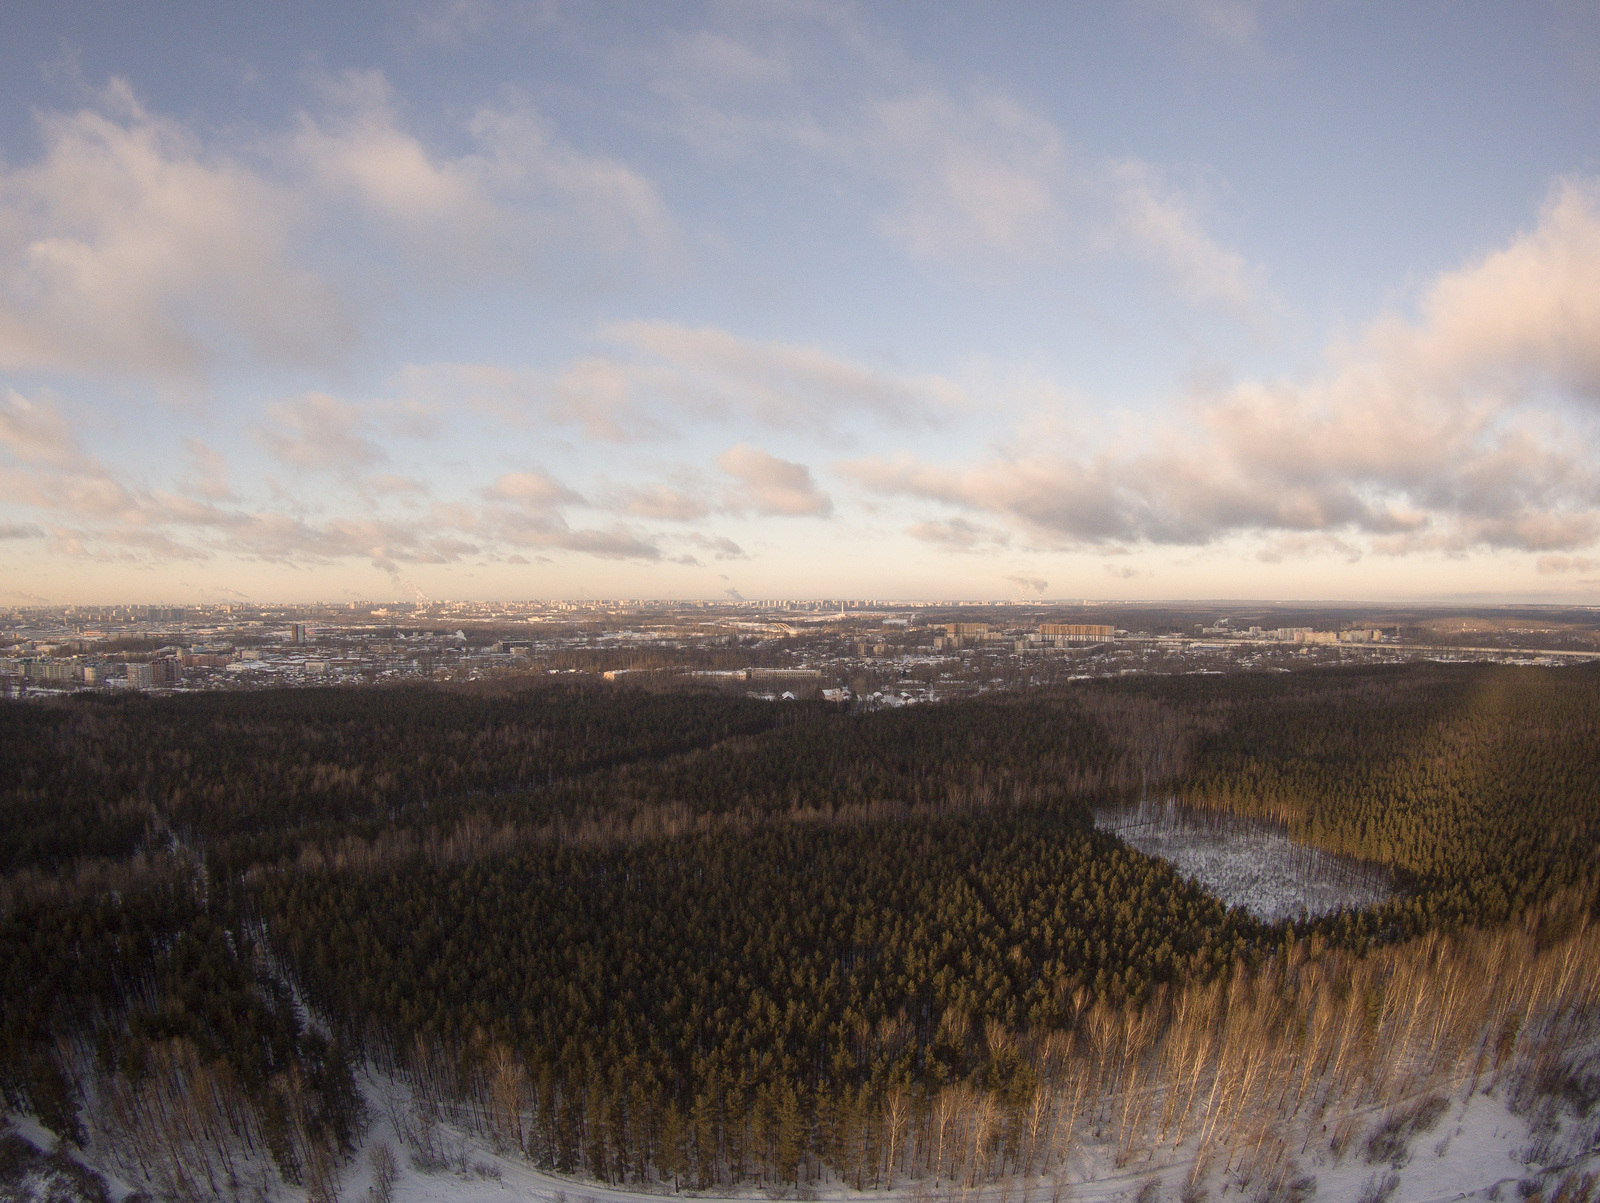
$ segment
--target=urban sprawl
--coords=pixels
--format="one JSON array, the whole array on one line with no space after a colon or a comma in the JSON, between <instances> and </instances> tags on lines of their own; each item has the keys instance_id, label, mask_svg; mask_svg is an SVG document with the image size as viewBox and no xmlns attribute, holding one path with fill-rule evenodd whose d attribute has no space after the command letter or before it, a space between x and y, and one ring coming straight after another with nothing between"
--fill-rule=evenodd
<instances>
[{"instance_id":1,"label":"urban sprawl","mask_svg":"<svg viewBox=\"0 0 1600 1203\"><path fill-rule=\"evenodd\" d=\"M0 694L16 698L82 690L183 691L381 683L408 680L477 681L556 674L721 688L779 700L806 697L894 706L1081 678L1125 674L1281 670L1328 662L1445 658L1560 664L1594 657L1600 649L1592 614L1488 618L1435 613L1356 615L1298 610L1290 621L1274 622L1263 606L1215 610L1090 603L897 602L870 600L617 601L497 603L439 602L282 606L227 605L23 608L0 614Z\"/></svg>"}]
</instances>

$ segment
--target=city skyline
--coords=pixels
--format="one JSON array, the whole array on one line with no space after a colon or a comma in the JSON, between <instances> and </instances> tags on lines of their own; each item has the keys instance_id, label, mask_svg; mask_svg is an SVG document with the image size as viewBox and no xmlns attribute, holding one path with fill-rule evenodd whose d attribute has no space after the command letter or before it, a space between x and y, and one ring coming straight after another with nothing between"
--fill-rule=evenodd
<instances>
[{"instance_id":1,"label":"city skyline","mask_svg":"<svg viewBox=\"0 0 1600 1203\"><path fill-rule=\"evenodd\" d=\"M680 4L635 8L460 1L318 8L70 5L0 15L0 606L527 598L1245 599L1600 603L1600 13L1573 3L1311 7L1244 0L1125 0L1092 14L1031 5Z\"/></svg>"}]
</instances>

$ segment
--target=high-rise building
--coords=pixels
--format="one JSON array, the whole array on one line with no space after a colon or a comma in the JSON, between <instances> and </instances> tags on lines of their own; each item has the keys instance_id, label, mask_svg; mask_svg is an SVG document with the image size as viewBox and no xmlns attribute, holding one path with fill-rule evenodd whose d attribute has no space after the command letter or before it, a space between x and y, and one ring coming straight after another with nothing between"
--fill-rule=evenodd
<instances>
[{"instance_id":1,"label":"high-rise building","mask_svg":"<svg viewBox=\"0 0 1600 1203\"><path fill-rule=\"evenodd\" d=\"M1057 647L1075 643L1111 642L1115 636L1115 630L1111 625L1095 624L1078 624L1046 623L1039 626L1039 633L1042 637L1056 641Z\"/></svg>"}]
</instances>

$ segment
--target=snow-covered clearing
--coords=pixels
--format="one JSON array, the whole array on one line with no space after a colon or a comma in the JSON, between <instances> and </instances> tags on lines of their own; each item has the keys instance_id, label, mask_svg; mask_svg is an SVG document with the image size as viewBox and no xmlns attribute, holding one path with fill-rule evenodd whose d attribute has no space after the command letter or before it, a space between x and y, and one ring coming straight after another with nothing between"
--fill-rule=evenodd
<instances>
[{"instance_id":1,"label":"snow-covered clearing","mask_svg":"<svg viewBox=\"0 0 1600 1203\"><path fill-rule=\"evenodd\" d=\"M1137 851L1169 861L1183 876L1195 879L1230 906L1242 906L1266 922L1317 916L1345 908L1362 908L1382 901L1392 892L1388 876L1380 867L1345 857L1335 856L1294 842L1278 825L1242 817L1195 810L1167 801L1095 810L1095 826L1115 833Z\"/></svg>"}]
</instances>

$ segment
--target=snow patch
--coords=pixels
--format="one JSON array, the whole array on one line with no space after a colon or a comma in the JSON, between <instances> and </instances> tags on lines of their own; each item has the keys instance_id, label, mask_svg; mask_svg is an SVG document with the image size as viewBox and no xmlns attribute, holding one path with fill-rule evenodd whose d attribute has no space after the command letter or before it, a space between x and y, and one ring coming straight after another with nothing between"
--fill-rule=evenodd
<instances>
[{"instance_id":1,"label":"snow patch","mask_svg":"<svg viewBox=\"0 0 1600 1203\"><path fill-rule=\"evenodd\" d=\"M1289 838L1282 826L1265 821L1185 807L1171 800L1095 810L1095 827L1113 832L1137 851L1168 861L1184 876L1195 880L1230 906L1241 906L1266 922L1314 917L1345 909L1360 909L1384 901L1393 891L1391 875L1381 866L1312 849Z\"/></svg>"}]
</instances>

